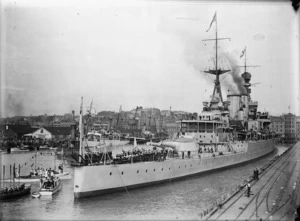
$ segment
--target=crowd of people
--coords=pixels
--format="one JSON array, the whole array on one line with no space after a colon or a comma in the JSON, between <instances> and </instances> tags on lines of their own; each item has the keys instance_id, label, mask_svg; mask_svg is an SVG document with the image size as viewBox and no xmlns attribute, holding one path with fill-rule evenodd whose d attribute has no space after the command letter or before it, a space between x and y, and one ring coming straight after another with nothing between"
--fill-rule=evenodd
<instances>
[{"instance_id":1,"label":"crowd of people","mask_svg":"<svg viewBox=\"0 0 300 221\"><path fill-rule=\"evenodd\" d=\"M44 139L27 136L23 136L23 137L19 139L13 138L3 138L0 142L0 148L8 148L21 147L25 147L29 149L30 150L35 150L37 147L37 150L40 146L57 147L68 147L69 143L69 140L67 139L63 140L53 139Z\"/></svg>"},{"instance_id":2,"label":"crowd of people","mask_svg":"<svg viewBox=\"0 0 300 221\"><path fill-rule=\"evenodd\" d=\"M5 187L2 189L0 191L1 194L5 194L15 192L20 191L25 189L25 183L23 183L19 186L16 186L8 188L9 187Z\"/></svg>"},{"instance_id":3,"label":"crowd of people","mask_svg":"<svg viewBox=\"0 0 300 221\"><path fill-rule=\"evenodd\" d=\"M122 153L115 155L117 156L113 158L112 151L102 152L89 152L85 153L83 157L79 155L80 156L82 160L82 164L86 165L105 164L119 164L132 163L150 161L160 161L165 160L167 156L174 157L178 155L179 154L175 151L166 149L164 149L159 150L155 147L154 146L152 150L138 149L137 148L131 151L131 150L128 151L122 150ZM74 159L78 159L78 155L74 155Z\"/></svg>"},{"instance_id":4,"label":"crowd of people","mask_svg":"<svg viewBox=\"0 0 300 221\"><path fill-rule=\"evenodd\" d=\"M38 177L36 176L45 177L50 177L54 176L54 175L59 173L63 173L63 165L61 164L59 164L58 168L59 172L55 171L55 169L51 169L51 167L49 168L44 169L43 166L39 167L36 169L35 170L31 169L29 176L30 177Z\"/></svg>"},{"instance_id":5,"label":"crowd of people","mask_svg":"<svg viewBox=\"0 0 300 221\"><path fill-rule=\"evenodd\" d=\"M54 174L54 170L51 170L51 167L50 169L45 171L45 176L44 180L43 178L40 180L41 184L41 186L44 186L42 187L47 189L49 188L53 188L55 187L55 183L54 181L55 177Z\"/></svg>"}]
</instances>

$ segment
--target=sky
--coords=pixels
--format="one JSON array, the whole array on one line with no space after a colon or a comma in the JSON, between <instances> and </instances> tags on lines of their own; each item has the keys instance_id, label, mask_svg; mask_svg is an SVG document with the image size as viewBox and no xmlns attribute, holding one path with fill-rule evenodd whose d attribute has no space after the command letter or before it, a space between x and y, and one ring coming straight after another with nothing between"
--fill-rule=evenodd
<instances>
[{"instance_id":1,"label":"sky","mask_svg":"<svg viewBox=\"0 0 300 221\"><path fill-rule=\"evenodd\" d=\"M282 2L220 1L214 2L194 1L73 1L1 0L1 7L1 95L0 117L8 117L24 115L58 114L71 113L72 109L78 115L82 95L84 102L84 108L88 108L92 100L96 112L104 110L118 111L121 104L123 110L130 110L138 106L187 111L201 113L203 101L209 101L214 86L212 77L202 72L214 66L215 43L202 40L215 38L216 23L218 30L218 37L229 38L218 42L219 67L233 70L221 76L223 97L236 92L233 75L241 75L244 69L235 67L244 65L244 57L240 58L242 50L246 47L247 65L259 65L246 70L252 74L252 83L259 83L252 86L251 99L259 102L259 111L268 111L272 116L290 112L300 116L299 63L299 12L295 13L289 1ZM206 32L216 11L218 21L213 23L211 29Z\"/></svg>"}]
</instances>

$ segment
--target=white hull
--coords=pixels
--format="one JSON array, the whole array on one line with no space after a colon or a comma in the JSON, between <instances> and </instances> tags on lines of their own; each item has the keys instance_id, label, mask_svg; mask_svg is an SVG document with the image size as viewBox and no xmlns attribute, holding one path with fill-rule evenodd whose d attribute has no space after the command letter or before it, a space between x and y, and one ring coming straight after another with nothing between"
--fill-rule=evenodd
<instances>
[{"instance_id":1,"label":"white hull","mask_svg":"<svg viewBox=\"0 0 300 221\"><path fill-rule=\"evenodd\" d=\"M240 142L232 144L233 148L241 150L235 153L231 152L224 153L224 155L217 155L214 157L210 154L202 154L207 156L200 158L194 156L190 159L168 159L164 161L157 161L136 163L130 164L110 165L88 166L76 167L74 177L74 197L77 198L92 196L119 191L124 191L126 186L127 189L137 188L139 187L181 178L205 172L223 168L243 163L256 159L270 153L274 150L274 140L265 140L245 142Z\"/></svg>"},{"instance_id":2,"label":"white hull","mask_svg":"<svg viewBox=\"0 0 300 221\"><path fill-rule=\"evenodd\" d=\"M55 187L53 189L51 188L52 189L47 189L41 188L39 191L40 195L43 196L50 196L54 194L60 190L62 185L60 181L59 180L59 184Z\"/></svg>"},{"instance_id":3,"label":"white hull","mask_svg":"<svg viewBox=\"0 0 300 221\"><path fill-rule=\"evenodd\" d=\"M29 149L25 149L15 148L11 148L11 152L24 152L29 151Z\"/></svg>"}]
</instances>

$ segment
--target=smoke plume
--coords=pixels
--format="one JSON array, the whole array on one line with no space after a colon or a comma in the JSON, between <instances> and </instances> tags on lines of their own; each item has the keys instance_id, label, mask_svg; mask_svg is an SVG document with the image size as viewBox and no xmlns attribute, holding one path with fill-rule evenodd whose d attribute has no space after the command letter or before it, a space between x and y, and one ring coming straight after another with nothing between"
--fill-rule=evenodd
<instances>
[{"instance_id":1,"label":"smoke plume","mask_svg":"<svg viewBox=\"0 0 300 221\"><path fill-rule=\"evenodd\" d=\"M230 94L243 94L247 93L246 89L243 84L244 83L244 79L241 76L241 71L239 67L237 65L238 62L235 60L233 56L228 53L223 53L223 55L226 59L227 60L231 71L228 73L226 74L230 74L232 80L229 79L231 78L227 78L227 81L224 81L224 84L227 88L229 90Z\"/></svg>"}]
</instances>

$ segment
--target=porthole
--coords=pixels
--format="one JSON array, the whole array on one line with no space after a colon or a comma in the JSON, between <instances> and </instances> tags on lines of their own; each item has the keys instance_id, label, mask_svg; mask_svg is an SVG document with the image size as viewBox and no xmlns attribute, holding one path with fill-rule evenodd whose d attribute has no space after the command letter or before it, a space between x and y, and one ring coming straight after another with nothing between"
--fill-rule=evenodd
<instances>
[{"instance_id":1,"label":"porthole","mask_svg":"<svg viewBox=\"0 0 300 221\"><path fill-rule=\"evenodd\" d=\"M146 172L147 174L147 170L146 168Z\"/></svg>"},{"instance_id":2,"label":"porthole","mask_svg":"<svg viewBox=\"0 0 300 221\"><path fill-rule=\"evenodd\" d=\"M153 171L155 172L155 168Z\"/></svg>"},{"instance_id":3,"label":"porthole","mask_svg":"<svg viewBox=\"0 0 300 221\"><path fill-rule=\"evenodd\" d=\"M110 172L110 175L112 175L112 172Z\"/></svg>"},{"instance_id":4,"label":"porthole","mask_svg":"<svg viewBox=\"0 0 300 221\"><path fill-rule=\"evenodd\" d=\"M163 171L163 167L161 170Z\"/></svg>"},{"instance_id":5,"label":"porthole","mask_svg":"<svg viewBox=\"0 0 300 221\"><path fill-rule=\"evenodd\" d=\"M180 169L180 166L179 167Z\"/></svg>"},{"instance_id":6,"label":"porthole","mask_svg":"<svg viewBox=\"0 0 300 221\"><path fill-rule=\"evenodd\" d=\"M169 169L170 171L170 166Z\"/></svg>"},{"instance_id":7,"label":"porthole","mask_svg":"<svg viewBox=\"0 0 300 221\"><path fill-rule=\"evenodd\" d=\"M139 173L139 170L137 170L137 173Z\"/></svg>"},{"instance_id":8,"label":"porthole","mask_svg":"<svg viewBox=\"0 0 300 221\"><path fill-rule=\"evenodd\" d=\"M123 170L121 174L123 175L124 174Z\"/></svg>"},{"instance_id":9,"label":"porthole","mask_svg":"<svg viewBox=\"0 0 300 221\"><path fill-rule=\"evenodd\" d=\"M186 169L186 164L185 167Z\"/></svg>"}]
</instances>

